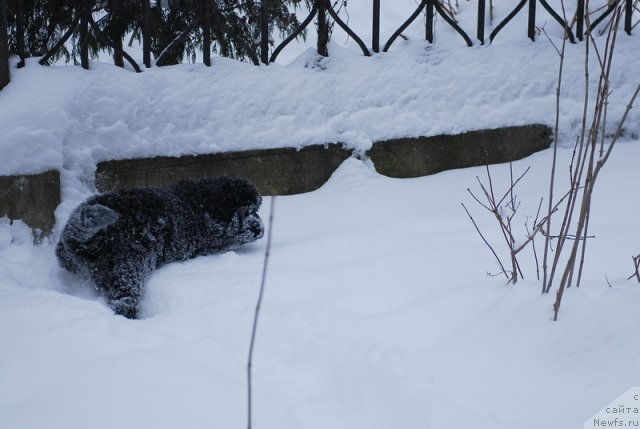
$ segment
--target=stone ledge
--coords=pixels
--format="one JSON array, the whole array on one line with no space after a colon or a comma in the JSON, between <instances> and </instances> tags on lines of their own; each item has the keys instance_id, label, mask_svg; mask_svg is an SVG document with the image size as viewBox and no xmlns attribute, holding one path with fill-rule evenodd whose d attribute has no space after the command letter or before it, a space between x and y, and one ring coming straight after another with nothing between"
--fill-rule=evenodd
<instances>
[{"instance_id":1,"label":"stone ledge","mask_svg":"<svg viewBox=\"0 0 640 429\"><path fill-rule=\"evenodd\" d=\"M263 195L289 195L313 191L323 185L335 170L352 152L337 144L307 146L299 150L291 148L259 150L179 157L161 157L106 161L98 163L95 182L97 189L101 192L128 187L161 186L182 179L218 175L243 176L253 181ZM546 148L551 144L552 131L546 125L531 125L467 132L462 134L400 139L377 142L367 153L379 173L388 177L401 178L419 177L451 169L514 161Z\"/></svg>"},{"instance_id":2,"label":"stone ledge","mask_svg":"<svg viewBox=\"0 0 640 429\"><path fill-rule=\"evenodd\" d=\"M8 216L11 220L22 219L34 232L34 241L39 242L52 231L55 224L55 211L61 201L60 190L60 174L56 169L39 174L28 175L0 176L0 217Z\"/></svg>"},{"instance_id":3,"label":"stone ledge","mask_svg":"<svg viewBox=\"0 0 640 429\"><path fill-rule=\"evenodd\" d=\"M462 134L399 139L377 142L368 153L377 171L385 176L397 178L413 178L437 173L446 170L507 162L517 160L549 147L552 141L552 130L546 125L529 125L467 132Z\"/></svg>"},{"instance_id":4,"label":"stone ledge","mask_svg":"<svg viewBox=\"0 0 640 429\"><path fill-rule=\"evenodd\" d=\"M160 186L182 179L218 175L243 176L253 181L263 195L289 195L313 191L323 185L343 161L353 154L338 144L307 146L299 150L292 148L259 150L179 157L161 157L100 162L97 167L95 182L97 189L101 192L123 188L155 185ZM437 173L445 170L513 161L549 147L552 140L552 129L542 124L487 130L473 131L462 134L390 140L375 143L367 154L380 174L397 178L411 178ZM57 170L35 175L0 176L0 217L7 216L11 219L21 219L33 229L36 242L52 232L55 222L55 211L60 202L60 175Z\"/></svg>"},{"instance_id":5,"label":"stone ledge","mask_svg":"<svg viewBox=\"0 0 640 429\"><path fill-rule=\"evenodd\" d=\"M100 192L129 187L166 185L177 180L216 175L243 176L253 181L263 195L289 195L313 191L323 185L340 164L351 155L351 151L344 149L340 144L307 146L299 150L293 148L259 150L179 157L160 157L140 159L107 161L98 163L97 167L95 185Z\"/></svg>"}]
</instances>

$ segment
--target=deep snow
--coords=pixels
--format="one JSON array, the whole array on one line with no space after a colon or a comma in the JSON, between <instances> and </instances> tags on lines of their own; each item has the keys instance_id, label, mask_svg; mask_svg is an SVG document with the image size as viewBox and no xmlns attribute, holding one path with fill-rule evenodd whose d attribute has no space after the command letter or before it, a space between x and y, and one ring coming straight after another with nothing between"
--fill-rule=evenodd
<instances>
[{"instance_id":1,"label":"deep snow","mask_svg":"<svg viewBox=\"0 0 640 429\"><path fill-rule=\"evenodd\" d=\"M254 361L254 428L576 428L624 391L640 384L640 343L638 339L640 287L631 279L631 256L638 254L640 174L638 170L640 119L634 108L623 138L597 184L590 229L593 234L582 288L567 290L558 322L551 322L554 294L542 295L531 257L523 257L525 279L513 287L485 274L498 268L459 204L464 202L499 249L499 237L492 222L467 194L485 168L463 169L415 179L391 179L376 174L369 162L349 158L322 188L312 193L277 198L272 251ZM22 70L13 70L12 83L0 93L0 174L62 169L64 202L57 211L57 234L75 206L92 192L91 179L96 160L162 154L193 153L340 141L363 150L378 139L535 122L553 124L558 57L547 40L527 41L521 16L490 46L465 47L453 33L440 27L437 43L430 47L420 40L421 26L412 26L408 43L399 41L391 53L364 58L337 33L330 58L321 61L299 44L300 58L283 57L281 64L260 68L217 57L211 69L198 64L148 70L138 75L98 62L87 72L72 66L38 67L33 60ZM246 356L264 254L265 239L234 251L169 265L153 273L143 295L143 320L132 321L114 315L90 285L58 268L52 241L33 247L29 231L19 222L12 224L0 219L0 428L228 428L246 425ZM564 179L582 104L582 45L568 47L561 111L560 157ZM614 124L639 78L638 36L620 35L609 117ZM532 168L517 190L523 205L517 220L522 227L546 193L551 151L543 151L513 165L517 173ZM508 181L508 165L492 166L493 181L503 187ZM461 22L472 22L473 2L461 2ZM351 22L366 34L369 23L351 8ZM389 20L407 15L382 2ZM260 214L266 219L272 199L266 197ZM387 35L398 24L382 21Z\"/></svg>"}]
</instances>

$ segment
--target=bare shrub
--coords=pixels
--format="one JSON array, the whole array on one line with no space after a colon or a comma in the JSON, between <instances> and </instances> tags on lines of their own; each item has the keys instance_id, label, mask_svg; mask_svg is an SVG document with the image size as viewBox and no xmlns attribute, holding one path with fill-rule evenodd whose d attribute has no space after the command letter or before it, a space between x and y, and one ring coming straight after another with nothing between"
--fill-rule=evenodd
<instances>
[{"instance_id":1,"label":"bare shrub","mask_svg":"<svg viewBox=\"0 0 640 429\"><path fill-rule=\"evenodd\" d=\"M481 199L468 190L475 201L494 216L510 256L509 265L504 263L481 231L468 209L463 206L477 231L491 251L509 282L514 283L522 276L518 255L527 245L532 245L537 272L539 265L534 238L541 232L545 237L542 265L543 272L542 293L548 293L556 285L556 299L553 306L553 317L556 321L565 290L573 285L580 287L588 240L593 237L588 235L593 194L597 179L622 134L624 124L640 91L640 84L636 87L613 133L607 130L607 117L610 92L610 79L618 30L624 6L621 1L612 13L604 41L598 46L593 32L589 31L584 45L585 52L584 69L584 97L581 126L574 146L572 159L568 167L569 173L568 189L558 200L554 193L557 179L557 161L561 92L565 56L566 36L559 47L547 36L559 56L558 84L556 88L555 135L552 158L546 215L540 220L541 199L532 229L527 228L525 240L519 243L515 239L512 220L520 205L514 195L514 189L528 169L514 182L512 169L510 186L500 198L495 197L491 175L487 166L487 184L477 179L483 194ZM590 70L594 56L598 70L597 85L594 92L595 100L591 105ZM639 280L640 255L633 258L636 271L629 278L636 276ZM562 215L558 227L552 221L556 212ZM591 28L590 15L585 14L586 28ZM566 11L561 0L563 15L566 22Z\"/></svg>"}]
</instances>

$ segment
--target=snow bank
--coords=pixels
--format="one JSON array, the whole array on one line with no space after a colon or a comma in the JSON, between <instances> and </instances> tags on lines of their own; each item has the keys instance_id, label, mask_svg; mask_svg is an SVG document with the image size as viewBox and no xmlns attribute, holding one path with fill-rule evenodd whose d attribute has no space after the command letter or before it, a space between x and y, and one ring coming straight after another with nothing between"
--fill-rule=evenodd
<instances>
[{"instance_id":1,"label":"snow bank","mask_svg":"<svg viewBox=\"0 0 640 429\"><path fill-rule=\"evenodd\" d=\"M458 133L469 130L533 123L553 124L555 119L555 91L559 58L552 44L540 35L536 43L527 40L522 23L517 20L506 28L494 45L467 47L448 27L437 27L441 36L433 46L413 36L409 41L399 40L391 52L367 58L351 48L352 41L340 46L341 36L337 29L330 57L320 60L310 48L289 65L255 66L217 57L212 68L190 64L150 69L139 75L104 63L93 63L90 72L74 66L41 67L31 60L24 69L14 70L12 83L0 93L0 150L3 154L0 174L35 172L51 168L64 169L83 182L90 182L96 163L101 160L166 155L196 154L278 147L291 147L338 142L363 151L375 141L392 138ZM574 135L580 123L583 95L583 44L568 45L561 105L562 137ZM618 119L635 84L640 61L635 38L620 34L617 49L621 62L611 76L612 93L608 116L613 124ZM640 114L633 110L626 129L629 134L640 134ZM468 22L472 11L466 7L459 18ZM562 43L554 35L549 25L554 44ZM390 34L393 21L384 26ZM415 26L407 34L414 35Z\"/></svg>"},{"instance_id":2,"label":"snow bank","mask_svg":"<svg viewBox=\"0 0 640 429\"><path fill-rule=\"evenodd\" d=\"M558 323L551 322L553 294L541 295L532 258L522 257L525 280L513 287L485 273L496 271L495 263L459 204L477 208L477 222L497 248L501 238L467 193L485 169L469 168L416 179L389 179L376 174L367 161L347 160L318 192L278 198L270 266L254 362L254 424L256 428L303 429L417 428L558 429L577 427L624 391L640 384L640 345L638 338L640 287L626 278L632 272L631 256L638 253L639 172L638 113L635 108L627 121L627 141L620 143L598 181L590 223L591 241L581 289L567 290ZM0 174L62 168L64 200L57 214L60 223L89 192L96 161L104 159L292 146L338 141L362 149L379 139L442 133L532 122L553 123L558 57L542 36L535 44L526 40L521 15L492 46L465 47L451 32L439 26L437 45L422 43L420 25L408 29L409 41L395 44L392 52L364 59L352 47L331 46L331 58L320 60L307 51L290 64L256 67L216 57L214 67L187 65L148 70L138 75L99 62L89 72L73 66L42 68L31 61L0 94ZM144 320L132 321L114 315L90 285L58 268L53 242L34 247L23 223L0 222L0 427L16 429L54 428L110 428L242 427L246 422L246 355L264 255L264 239L239 250L169 265L152 274L142 300ZM569 46L563 88L561 146L571 146L581 116L583 45ZM637 36L620 35L618 65L613 71L609 119L616 120L638 79ZM513 164L516 172L532 169L518 187L522 228L546 191L551 153L544 151ZM508 165L491 167L496 188L508 182ZM470 22L473 2L461 2L461 18ZM572 150L560 149L560 165L566 166ZM272 202L267 198L260 214L265 218ZM388 4L414 5L413 0L399 0ZM398 23L384 21L386 33ZM389 9L398 20L407 14ZM550 24L551 38L559 36Z\"/></svg>"},{"instance_id":3,"label":"snow bank","mask_svg":"<svg viewBox=\"0 0 640 429\"><path fill-rule=\"evenodd\" d=\"M256 427L291 429L425 427L521 428L526 429L580 427L585 420L630 386L640 384L640 348L636 332L640 317L637 309L640 287L625 280L631 268L629 257L637 248L637 201L612 195L623 187L633 194L640 192L634 161L639 153L638 143L624 143L615 153L594 204L591 229L598 238L592 242L583 287L567 291L559 323L551 322L553 294L541 296L532 259L523 259L526 279L514 287L484 273L495 270L494 261L458 204L462 201L474 207L465 191L484 170L476 167L415 179L390 179L378 175L362 161L348 160L318 192L277 199L272 255L254 362L254 422ZM0 250L0 425L13 428L64 427L70 428L197 427L239 427L246 423L245 363L265 244L264 240L239 250L167 266L152 275L143 295L143 320L131 321L115 316L92 292L92 287L56 268L52 244L35 248L19 239ZM522 214L533 214L544 188L550 155L548 151L514 163L516 172L532 166L518 193L525 203ZM481 228L498 244L490 216L477 216ZM509 174L507 165L493 167L495 184L504 183ZM564 163L572 154L564 149L559 156ZM271 201L267 198L261 214L265 217ZM1 237L10 234L4 224Z\"/></svg>"}]
</instances>

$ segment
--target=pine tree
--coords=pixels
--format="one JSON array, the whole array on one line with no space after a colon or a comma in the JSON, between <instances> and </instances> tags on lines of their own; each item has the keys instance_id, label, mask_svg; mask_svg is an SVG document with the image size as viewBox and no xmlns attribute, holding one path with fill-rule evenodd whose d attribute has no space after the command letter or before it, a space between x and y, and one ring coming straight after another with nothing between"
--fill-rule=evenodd
<instances>
[{"instance_id":1,"label":"pine tree","mask_svg":"<svg viewBox=\"0 0 640 429\"><path fill-rule=\"evenodd\" d=\"M28 57L43 56L49 49L49 44L54 41L64 29L68 28L73 24L74 11L79 0L7 0L8 41L10 54ZM19 33L22 26L24 37L24 46ZM62 53L69 56L69 52L63 49Z\"/></svg>"},{"instance_id":2,"label":"pine tree","mask_svg":"<svg viewBox=\"0 0 640 429\"><path fill-rule=\"evenodd\" d=\"M253 0L169 0L167 6L161 8L157 3L153 10L155 33L153 53L160 60L157 65L174 64L186 59L195 60L195 52L203 48L203 28L208 25L213 41L213 50L223 56L252 61L257 64L262 14L262 2ZM277 30L283 35L293 32L299 24L294 11L304 0L268 0L268 13L269 29L271 34ZM209 14L205 14L205 5L207 1Z\"/></svg>"},{"instance_id":3,"label":"pine tree","mask_svg":"<svg viewBox=\"0 0 640 429\"><path fill-rule=\"evenodd\" d=\"M115 65L123 65L123 39L129 35L134 40L142 41L144 24L144 2L137 0L6 0L8 4L9 48L13 55L23 52L25 57L42 56L54 48L56 54L46 57L45 63L63 56L68 61L72 59L77 62L81 52L80 27L80 15L84 4L88 1L92 17L87 25L89 36L87 42L90 54L94 58L103 51L113 53ZM262 13L262 1L256 0L150 0L150 23L151 49L159 65L176 64L186 60L195 61L197 53L203 49L205 28L209 30L212 51L221 55L257 63ZM299 24L294 11L304 0L268 0L268 16L270 33L277 31L284 35L293 32ZM24 27L24 47L21 46L20 27Z\"/></svg>"}]
</instances>

